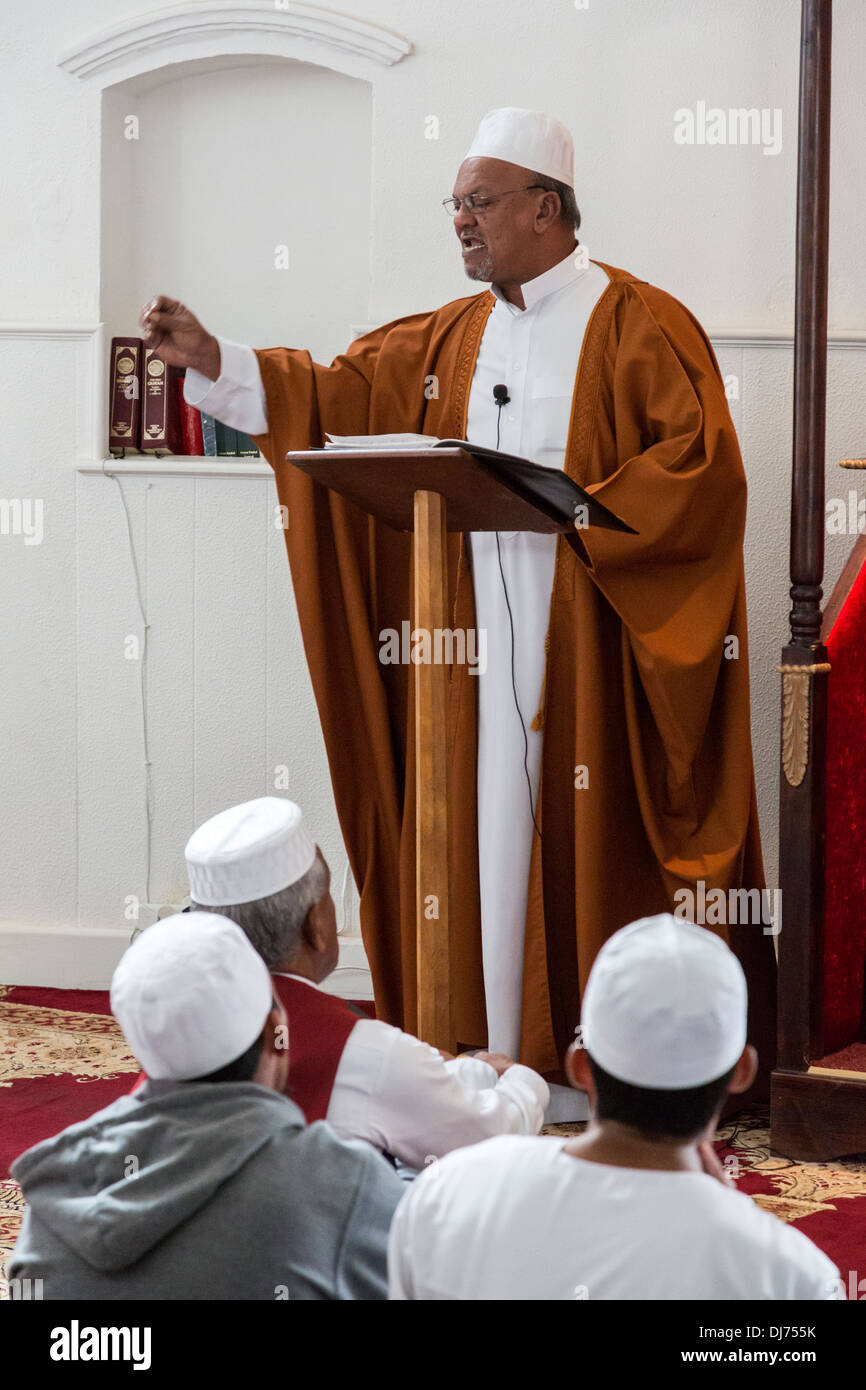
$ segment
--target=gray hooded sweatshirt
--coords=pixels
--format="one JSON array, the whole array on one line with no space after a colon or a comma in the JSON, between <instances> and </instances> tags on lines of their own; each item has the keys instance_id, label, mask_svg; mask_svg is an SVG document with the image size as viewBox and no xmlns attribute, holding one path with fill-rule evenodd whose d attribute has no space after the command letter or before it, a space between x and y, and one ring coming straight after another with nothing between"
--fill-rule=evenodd
<instances>
[{"instance_id":1,"label":"gray hooded sweatshirt","mask_svg":"<svg viewBox=\"0 0 866 1390\"><path fill-rule=\"evenodd\" d=\"M166 1300L293 1300L386 1299L386 1238L394 1210L406 1188L380 1154L367 1144L340 1140L324 1121L307 1126L299 1108L290 1099L253 1082L177 1083L152 1082L23 1154L11 1168L28 1205L10 1264L11 1278L42 1279L45 1299Z\"/></svg>"}]
</instances>

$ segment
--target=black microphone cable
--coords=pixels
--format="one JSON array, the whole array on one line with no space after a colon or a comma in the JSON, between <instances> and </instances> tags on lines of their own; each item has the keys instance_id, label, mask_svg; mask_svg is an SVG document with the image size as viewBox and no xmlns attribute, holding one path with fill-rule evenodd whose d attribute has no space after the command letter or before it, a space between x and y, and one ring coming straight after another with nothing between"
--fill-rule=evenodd
<instances>
[{"instance_id":1,"label":"black microphone cable","mask_svg":"<svg viewBox=\"0 0 866 1390\"><path fill-rule=\"evenodd\" d=\"M520 707L516 683L515 654L515 632L513 615L503 568L499 531L496 535L497 555L505 600L509 618L511 642L511 679L515 705L520 720L524 744L524 770L528 789L529 807L535 831L541 840L542 834L537 821L528 766L528 735L524 718ZM497 407L496 448L499 450L501 414L502 407L511 401L506 384L498 384L493 387L493 397Z\"/></svg>"}]
</instances>

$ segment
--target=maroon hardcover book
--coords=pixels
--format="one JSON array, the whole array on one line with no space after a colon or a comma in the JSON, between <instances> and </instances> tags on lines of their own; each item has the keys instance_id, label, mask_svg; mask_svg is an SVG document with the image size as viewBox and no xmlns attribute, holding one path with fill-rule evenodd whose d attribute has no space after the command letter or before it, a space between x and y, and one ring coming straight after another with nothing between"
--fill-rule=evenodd
<instances>
[{"instance_id":1,"label":"maroon hardcover book","mask_svg":"<svg viewBox=\"0 0 866 1390\"><path fill-rule=\"evenodd\" d=\"M144 352L142 380L142 405L139 449L144 453L165 454L181 454L183 449L180 412L177 391L174 385L180 369L166 366L155 354L155 350L146 348Z\"/></svg>"},{"instance_id":2,"label":"maroon hardcover book","mask_svg":"<svg viewBox=\"0 0 866 1390\"><path fill-rule=\"evenodd\" d=\"M201 414L198 408L189 404L184 397L184 379L182 375L176 377L176 386L178 398L181 424L183 455L198 457L204 455Z\"/></svg>"},{"instance_id":3,"label":"maroon hardcover book","mask_svg":"<svg viewBox=\"0 0 866 1390\"><path fill-rule=\"evenodd\" d=\"M109 450L112 455L123 457L127 449L137 449L139 436L143 348L142 339L116 337L111 339L109 394Z\"/></svg>"}]
</instances>

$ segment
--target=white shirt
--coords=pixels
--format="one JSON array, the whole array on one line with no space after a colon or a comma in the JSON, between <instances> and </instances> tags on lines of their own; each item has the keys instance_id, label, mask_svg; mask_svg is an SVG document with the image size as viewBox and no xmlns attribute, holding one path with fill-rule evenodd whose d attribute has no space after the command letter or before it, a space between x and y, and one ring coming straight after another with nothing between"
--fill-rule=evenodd
<instances>
[{"instance_id":1,"label":"white shirt","mask_svg":"<svg viewBox=\"0 0 866 1390\"><path fill-rule=\"evenodd\" d=\"M565 1139L505 1137L458 1152L428 1167L398 1205L390 1232L388 1261L391 1300L823 1300L843 1297L837 1267L801 1233L755 1205L751 1199L703 1173L638 1170L599 1164L565 1154Z\"/></svg>"},{"instance_id":2,"label":"white shirt","mask_svg":"<svg viewBox=\"0 0 866 1390\"><path fill-rule=\"evenodd\" d=\"M547 1085L537 1073L522 1065L511 1066L500 1078L490 1064L468 1056L446 1063L437 1050L395 1027L374 1019L359 1019L348 1038L337 1069L326 1119L343 1138L364 1140L416 1169L456 1148L503 1134L535 1135L540 1130L549 1095ZM318 987L302 976L287 975L314 988Z\"/></svg>"},{"instance_id":3,"label":"white shirt","mask_svg":"<svg viewBox=\"0 0 866 1390\"><path fill-rule=\"evenodd\" d=\"M524 941L530 860L535 830L531 813L537 802L543 733L531 728L541 698L557 536L530 532L510 532L498 533L482 532L470 536L477 627L487 633L487 669L478 681L478 750L477 773L479 866L483 964L490 1048L514 1056L519 1056ZM548 467L563 468L579 354L592 310L610 281L599 265L577 265L574 253L521 287L525 305L523 311L506 300L498 286L491 286L496 301L485 325L469 396L466 433L468 441L496 448L498 411L493 398L493 385L506 384L511 399L499 416L499 448ZM512 684L512 620L514 628L514 680Z\"/></svg>"},{"instance_id":4,"label":"white shirt","mask_svg":"<svg viewBox=\"0 0 866 1390\"><path fill-rule=\"evenodd\" d=\"M487 633L487 668L478 678L478 748L477 771L479 867L483 967L490 1050L519 1056L524 940L530 858L534 833L532 814L537 794L543 733L531 729L541 695L557 536L524 532L501 533L498 554L495 533L470 534L477 628ZM591 314L609 281L606 272L572 253L522 287L525 310L510 304L496 285L491 287L496 301L485 325L469 393L466 435L470 442L496 447L498 413L492 387L505 383L511 399L501 410L499 448L550 467L563 467L579 355ZM254 350L220 337L221 373L216 383L188 369L184 390L188 402L249 434L267 431L266 399ZM514 625L514 678L520 710L518 715L512 681L511 621Z\"/></svg>"}]
</instances>

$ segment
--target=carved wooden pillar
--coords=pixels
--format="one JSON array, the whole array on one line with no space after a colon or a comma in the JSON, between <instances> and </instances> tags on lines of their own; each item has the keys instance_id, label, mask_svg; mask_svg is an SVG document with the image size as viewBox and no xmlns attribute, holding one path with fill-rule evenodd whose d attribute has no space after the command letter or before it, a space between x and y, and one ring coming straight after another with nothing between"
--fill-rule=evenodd
<instances>
[{"instance_id":1,"label":"carved wooden pillar","mask_svg":"<svg viewBox=\"0 0 866 1390\"><path fill-rule=\"evenodd\" d=\"M820 635L825 523L824 476L826 386L831 33L832 0L803 0L802 9L798 160L793 455L790 560L791 595L790 642L782 651L782 740L780 786L780 880L782 888L782 926L779 939L779 1069L802 1072L821 1051L824 873L826 689L828 666Z\"/></svg>"}]
</instances>

